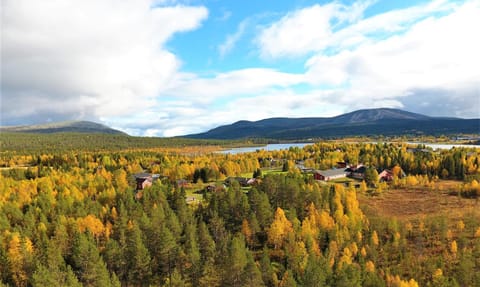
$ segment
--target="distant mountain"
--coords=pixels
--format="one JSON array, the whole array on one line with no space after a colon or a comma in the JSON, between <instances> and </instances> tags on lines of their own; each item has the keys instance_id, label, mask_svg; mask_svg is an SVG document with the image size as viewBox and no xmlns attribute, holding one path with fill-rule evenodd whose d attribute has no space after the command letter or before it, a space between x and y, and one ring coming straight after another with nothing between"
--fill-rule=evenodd
<instances>
[{"instance_id":1,"label":"distant mountain","mask_svg":"<svg viewBox=\"0 0 480 287\"><path fill-rule=\"evenodd\" d=\"M126 134L118 130L113 129L105 125L93 122L87 121L68 121L66 122L61 122L44 124L36 125L14 126L10 126L0 127L0 132L11 132L34 133L63 133L67 132L72 133L93 133L116 134Z\"/></svg>"},{"instance_id":2,"label":"distant mountain","mask_svg":"<svg viewBox=\"0 0 480 287\"><path fill-rule=\"evenodd\" d=\"M256 121L239 121L235 123L218 127L204 133L189 135L185 136L190 138L215 139L261 138L282 139L288 140L314 138L329 138L353 136L383 135L387 136L411 134L420 134L433 135L466 133L464 134L480 133L480 119L467 119L436 117L431 117L397 109L381 108L360 110L334 117L324 118L273 118Z\"/></svg>"}]
</instances>

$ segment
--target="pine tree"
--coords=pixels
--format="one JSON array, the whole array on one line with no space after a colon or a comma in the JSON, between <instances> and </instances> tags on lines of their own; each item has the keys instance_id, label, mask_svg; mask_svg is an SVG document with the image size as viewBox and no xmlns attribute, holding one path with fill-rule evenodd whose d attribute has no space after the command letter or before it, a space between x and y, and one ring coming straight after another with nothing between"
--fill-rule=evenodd
<instances>
[{"instance_id":1,"label":"pine tree","mask_svg":"<svg viewBox=\"0 0 480 287\"><path fill-rule=\"evenodd\" d=\"M196 225L194 224L188 224L185 228L185 233L184 237L185 237L184 249L186 256L187 270L186 270L193 286L198 285L198 281L201 275L201 263L200 265L201 256L198 244Z\"/></svg>"},{"instance_id":2,"label":"pine tree","mask_svg":"<svg viewBox=\"0 0 480 287\"><path fill-rule=\"evenodd\" d=\"M202 275L199 280L198 286L201 287L220 287L222 283L221 272L219 272L219 266L215 266L213 262L213 260L208 260L205 265L203 269Z\"/></svg>"},{"instance_id":3,"label":"pine tree","mask_svg":"<svg viewBox=\"0 0 480 287\"><path fill-rule=\"evenodd\" d=\"M247 257L244 239L242 236L235 236L231 241L229 246L228 253L228 259L225 263L228 265L223 269L225 270L224 283L226 285L236 287L241 285L242 281L242 277L244 273L244 270L247 264Z\"/></svg>"},{"instance_id":4,"label":"pine tree","mask_svg":"<svg viewBox=\"0 0 480 287\"><path fill-rule=\"evenodd\" d=\"M178 247L175 239L170 229L163 225L160 230L161 230L162 236L161 235L157 253L153 256L155 256L155 261L159 263L160 272L164 274L169 278L172 276L175 265L178 252Z\"/></svg>"},{"instance_id":5,"label":"pine tree","mask_svg":"<svg viewBox=\"0 0 480 287\"><path fill-rule=\"evenodd\" d=\"M330 286L329 282L329 278L331 275L331 271L325 258L321 257L317 257L315 254L310 254L308 258L307 263L303 277L303 286L319 287Z\"/></svg>"},{"instance_id":6,"label":"pine tree","mask_svg":"<svg viewBox=\"0 0 480 287\"><path fill-rule=\"evenodd\" d=\"M279 285L279 287L296 287L297 285L297 284L294 278L291 270L286 270L282 277L282 279Z\"/></svg>"},{"instance_id":7,"label":"pine tree","mask_svg":"<svg viewBox=\"0 0 480 287\"><path fill-rule=\"evenodd\" d=\"M127 233L127 237L128 247L127 252L129 260L128 276L127 277L129 282L138 284L140 282L144 284L148 282L150 278L151 274L151 260L150 255L148 250L143 243L142 234L137 224L134 224L132 228Z\"/></svg>"},{"instance_id":8,"label":"pine tree","mask_svg":"<svg viewBox=\"0 0 480 287\"><path fill-rule=\"evenodd\" d=\"M104 262L100 256L98 250L93 241L92 237L80 233L76 235L73 247L73 253L72 257L74 265L74 270L81 283L85 286L110 286L110 278Z\"/></svg>"},{"instance_id":9,"label":"pine tree","mask_svg":"<svg viewBox=\"0 0 480 287\"><path fill-rule=\"evenodd\" d=\"M198 226L198 242L200 250L201 256L201 261L203 262L207 262L207 260L213 260L215 255L215 243L212 238L208 229L207 226L204 221L200 221L199 225Z\"/></svg>"},{"instance_id":10,"label":"pine tree","mask_svg":"<svg viewBox=\"0 0 480 287\"><path fill-rule=\"evenodd\" d=\"M262 275L255 261L254 260L252 253L248 251L247 254L247 263L244 270L242 281L242 286L249 287L260 287L265 286L264 281L263 283Z\"/></svg>"}]
</instances>

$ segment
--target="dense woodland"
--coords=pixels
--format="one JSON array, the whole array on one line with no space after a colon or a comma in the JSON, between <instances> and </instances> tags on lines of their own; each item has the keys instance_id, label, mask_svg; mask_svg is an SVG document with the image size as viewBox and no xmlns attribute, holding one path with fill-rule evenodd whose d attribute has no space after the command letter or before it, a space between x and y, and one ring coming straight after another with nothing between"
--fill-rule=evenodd
<instances>
[{"instance_id":1,"label":"dense woodland","mask_svg":"<svg viewBox=\"0 0 480 287\"><path fill-rule=\"evenodd\" d=\"M211 145L196 146L183 143L174 147L137 144L133 147L118 146L109 150L107 140L104 148L94 151L87 149L53 149L47 152L35 149L2 149L0 156L0 274L0 285L13 286L360 286L480 286L480 213L463 214L459 220L452 220L448 215L434 216L424 215L412 220L366 216L359 205L358 196L378 197L392 188L415 188L435 193L435 183L444 179L458 180L458 188L452 191L452 200L459 196L475 201L480 193L480 149L455 149L436 151L421 146L411 147L404 144L355 144L327 142L281 151L264 151L235 155L214 153ZM369 175L360 185L316 182L310 174L303 174L295 167L298 160L315 169L331 169L339 161L364 164L369 167ZM133 174L144 171L160 174L162 178L136 196ZM222 183L228 177L255 173L259 180L255 186L246 188L234 181L225 188ZM378 182L378 170L391 167L396 174L392 183ZM199 190L202 195L199 201L187 205L186 196L192 190ZM196 180L187 188L175 186L178 179ZM207 183L221 187L210 193L202 189ZM400 177L400 169L405 172L406 177Z\"/></svg>"}]
</instances>

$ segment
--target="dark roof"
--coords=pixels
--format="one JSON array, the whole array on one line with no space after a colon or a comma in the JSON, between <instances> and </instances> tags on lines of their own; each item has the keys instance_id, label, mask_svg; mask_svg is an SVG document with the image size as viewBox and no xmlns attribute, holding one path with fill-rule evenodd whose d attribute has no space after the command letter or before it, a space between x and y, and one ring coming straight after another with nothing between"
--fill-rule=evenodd
<instances>
[{"instance_id":1,"label":"dark roof","mask_svg":"<svg viewBox=\"0 0 480 287\"><path fill-rule=\"evenodd\" d=\"M366 171L366 167L364 166L362 166L353 171L359 173L364 173Z\"/></svg>"}]
</instances>

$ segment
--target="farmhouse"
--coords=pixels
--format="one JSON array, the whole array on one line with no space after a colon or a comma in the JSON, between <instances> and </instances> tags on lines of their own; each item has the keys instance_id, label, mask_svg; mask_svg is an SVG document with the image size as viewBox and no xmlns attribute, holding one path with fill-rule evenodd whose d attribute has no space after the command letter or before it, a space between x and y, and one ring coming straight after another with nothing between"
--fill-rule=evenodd
<instances>
[{"instance_id":1,"label":"farmhouse","mask_svg":"<svg viewBox=\"0 0 480 287\"><path fill-rule=\"evenodd\" d=\"M134 175L136 182L136 190L142 190L146 188L146 187L150 187L154 181L158 179L161 176L157 174L145 173L136 173L138 174L134 174Z\"/></svg>"},{"instance_id":2,"label":"farmhouse","mask_svg":"<svg viewBox=\"0 0 480 287\"><path fill-rule=\"evenodd\" d=\"M347 171L346 173L345 169L330 169L328 170L315 170L314 173L314 179L316 180L320 180L327 181L339 178L342 178L347 176Z\"/></svg>"}]
</instances>

